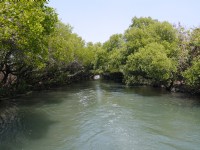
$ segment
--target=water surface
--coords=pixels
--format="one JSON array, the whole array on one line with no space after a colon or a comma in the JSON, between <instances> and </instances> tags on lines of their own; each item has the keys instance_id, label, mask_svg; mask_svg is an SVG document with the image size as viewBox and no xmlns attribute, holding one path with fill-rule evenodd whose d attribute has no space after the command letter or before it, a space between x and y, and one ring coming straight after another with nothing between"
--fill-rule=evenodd
<instances>
[{"instance_id":1,"label":"water surface","mask_svg":"<svg viewBox=\"0 0 200 150\"><path fill-rule=\"evenodd\" d=\"M65 87L49 91L35 92L28 96L22 98L16 99L11 102L0 102L0 150L159 150L199 150L200 146L200 100L196 99L180 94L175 93L171 94L163 90L146 87L135 87L129 88L117 83L97 81L90 81L75 84Z\"/></svg>"}]
</instances>

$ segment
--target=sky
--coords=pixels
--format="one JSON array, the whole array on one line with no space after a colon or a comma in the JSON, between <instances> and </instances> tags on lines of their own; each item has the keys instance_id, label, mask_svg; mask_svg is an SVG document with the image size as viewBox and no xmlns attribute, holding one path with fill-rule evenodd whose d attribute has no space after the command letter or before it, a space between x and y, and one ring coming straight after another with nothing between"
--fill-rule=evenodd
<instances>
[{"instance_id":1,"label":"sky","mask_svg":"<svg viewBox=\"0 0 200 150\"><path fill-rule=\"evenodd\" d=\"M67 24L70 24L73 28L73 32L76 33L83 38L86 42L104 42L108 40L111 35L116 34L123 33L129 26L133 17L151 17L160 21L167 21L173 24L178 24L179 22L185 27L189 28L200 27L200 0L50 0L49 5L50 6L56 9L56 13L57 12L61 21Z\"/></svg>"}]
</instances>

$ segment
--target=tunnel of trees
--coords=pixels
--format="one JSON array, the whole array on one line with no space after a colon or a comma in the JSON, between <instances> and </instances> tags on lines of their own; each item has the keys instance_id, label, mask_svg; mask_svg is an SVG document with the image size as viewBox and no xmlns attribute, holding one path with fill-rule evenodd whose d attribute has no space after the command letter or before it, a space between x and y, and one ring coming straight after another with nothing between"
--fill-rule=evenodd
<instances>
[{"instance_id":1,"label":"tunnel of trees","mask_svg":"<svg viewBox=\"0 0 200 150\"><path fill-rule=\"evenodd\" d=\"M88 78L94 74L100 74L111 79L115 79L120 78L120 81L128 85L148 85L160 87L164 87L168 90L173 90L194 93L200 93L200 28L186 29L179 24L173 25L166 21L162 22L148 17L137 18L133 17L131 24L122 34L114 34L104 43L86 43L83 39L73 32L70 25L62 23L58 18L54 9L48 6L46 1L37 1L37 3L33 1L19 1L17 2L4 0L0 2L1 13L0 18L0 97L10 96L31 90L35 90L43 88L47 88L69 83L74 81Z\"/></svg>"}]
</instances>

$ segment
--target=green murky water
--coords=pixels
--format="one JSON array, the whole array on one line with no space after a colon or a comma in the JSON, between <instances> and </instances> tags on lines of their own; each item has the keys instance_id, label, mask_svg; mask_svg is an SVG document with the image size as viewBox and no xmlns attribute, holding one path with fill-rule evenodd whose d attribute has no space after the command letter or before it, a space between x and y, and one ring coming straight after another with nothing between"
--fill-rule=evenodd
<instances>
[{"instance_id":1,"label":"green murky water","mask_svg":"<svg viewBox=\"0 0 200 150\"><path fill-rule=\"evenodd\" d=\"M170 94L163 90L141 87L128 88L116 83L109 83L98 81L92 81L75 84L64 88L61 88L51 91L36 92L28 96L9 102L0 102L0 150L199 150L200 146L200 102L198 98L194 99L180 94Z\"/></svg>"}]
</instances>

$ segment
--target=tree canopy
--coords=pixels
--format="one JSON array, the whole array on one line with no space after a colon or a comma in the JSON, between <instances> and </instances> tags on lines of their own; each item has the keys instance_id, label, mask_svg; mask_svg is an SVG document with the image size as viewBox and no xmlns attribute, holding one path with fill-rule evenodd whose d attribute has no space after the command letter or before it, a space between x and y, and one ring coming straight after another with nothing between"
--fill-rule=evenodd
<instances>
[{"instance_id":1,"label":"tree canopy","mask_svg":"<svg viewBox=\"0 0 200 150\"><path fill-rule=\"evenodd\" d=\"M187 30L183 28L179 23L177 27L165 21L161 22L150 17L145 18L145 17L138 18L134 17L131 24L127 30L125 30L124 34L115 34L111 36L109 40L102 45L102 49L97 53L99 53L95 58L94 69L100 72L106 72L110 73L119 72L124 75L124 82L131 85L134 84L139 84L164 85L168 89L172 89L174 84L178 81L182 84L186 85L191 86L197 90L199 89L199 54L199 40L200 31L198 27L192 30Z\"/></svg>"},{"instance_id":2,"label":"tree canopy","mask_svg":"<svg viewBox=\"0 0 200 150\"><path fill-rule=\"evenodd\" d=\"M150 17L133 18L130 26L121 34L114 34L104 43L87 43L79 36L75 33L73 33L73 29L69 24L65 24L58 20L55 10L47 5L47 1L11 1L5 0L0 3L1 12L0 21L0 94L5 93L4 88L9 88L15 91L21 88L23 90L29 87L35 87L43 85L55 84L68 82L72 77L80 72L108 74L116 73L123 75L123 82L129 85L142 84L164 86L168 89L172 88L174 83L178 81L196 91L200 90L200 29L196 28L189 30L184 29L181 25L175 26L166 21L161 22Z\"/></svg>"},{"instance_id":3,"label":"tree canopy","mask_svg":"<svg viewBox=\"0 0 200 150\"><path fill-rule=\"evenodd\" d=\"M4 1L0 3L1 12L0 21L0 46L1 44L0 55L1 58L0 63L0 69L2 77L1 84L8 84L8 82L13 82L9 79L19 79L24 77L28 71L32 70L32 68L40 68L44 66L43 62L47 59L48 49L47 47L48 43L48 36L54 31L55 25L57 21L57 15L53 8L47 7L45 1L33 2L35 1L17 1L19 2L11 1ZM11 77L13 75L17 76L17 78Z\"/></svg>"}]
</instances>

